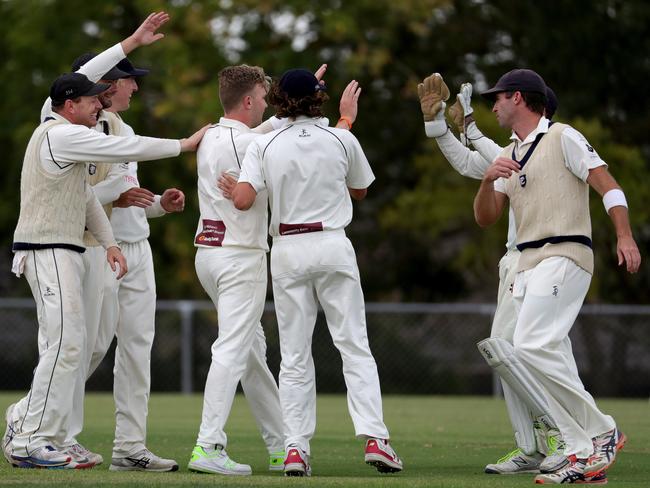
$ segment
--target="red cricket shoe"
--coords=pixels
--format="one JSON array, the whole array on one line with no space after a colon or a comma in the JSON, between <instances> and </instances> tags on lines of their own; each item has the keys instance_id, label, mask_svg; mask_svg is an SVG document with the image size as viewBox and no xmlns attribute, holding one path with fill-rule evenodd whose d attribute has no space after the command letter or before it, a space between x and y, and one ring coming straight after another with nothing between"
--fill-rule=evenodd
<instances>
[{"instance_id":1,"label":"red cricket shoe","mask_svg":"<svg viewBox=\"0 0 650 488\"><path fill-rule=\"evenodd\" d=\"M376 467L377 470L381 473L392 473L402 471L403 467L402 461L389 444L388 440L373 438L369 438L366 443L365 452L365 462Z\"/></svg>"},{"instance_id":2,"label":"red cricket shoe","mask_svg":"<svg viewBox=\"0 0 650 488\"><path fill-rule=\"evenodd\" d=\"M289 446L284 464L284 472L285 476L311 476L311 467L309 463L309 455L296 446Z\"/></svg>"}]
</instances>

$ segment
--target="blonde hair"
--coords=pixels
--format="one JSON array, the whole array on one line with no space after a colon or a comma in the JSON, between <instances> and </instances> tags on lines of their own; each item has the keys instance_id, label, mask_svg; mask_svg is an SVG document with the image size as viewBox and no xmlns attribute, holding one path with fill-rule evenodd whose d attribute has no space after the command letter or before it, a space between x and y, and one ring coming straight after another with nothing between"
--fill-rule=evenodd
<instances>
[{"instance_id":1,"label":"blonde hair","mask_svg":"<svg viewBox=\"0 0 650 488\"><path fill-rule=\"evenodd\" d=\"M234 109L240 102L242 98L253 90L257 84L261 84L268 90L270 83L270 78L265 75L263 68L256 66L250 66L243 64L236 66L229 66L223 69L218 73L219 87L219 97L224 111L228 112Z\"/></svg>"}]
</instances>

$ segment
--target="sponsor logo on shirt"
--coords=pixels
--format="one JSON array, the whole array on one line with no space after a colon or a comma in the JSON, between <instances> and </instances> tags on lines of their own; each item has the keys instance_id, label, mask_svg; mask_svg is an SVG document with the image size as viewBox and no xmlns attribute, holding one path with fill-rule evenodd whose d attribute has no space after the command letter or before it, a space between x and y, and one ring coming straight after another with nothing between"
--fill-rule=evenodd
<instances>
[{"instance_id":1,"label":"sponsor logo on shirt","mask_svg":"<svg viewBox=\"0 0 650 488\"><path fill-rule=\"evenodd\" d=\"M225 235L226 227L223 221L204 219L202 220L203 230L195 237L195 244L204 246L221 247Z\"/></svg>"},{"instance_id":2,"label":"sponsor logo on shirt","mask_svg":"<svg viewBox=\"0 0 650 488\"><path fill-rule=\"evenodd\" d=\"M313 223L287 224L279 223L279 231L280 235L288 235L305 233L318 232L323 230L322 222L317 222Z\"/></svg>"},{"instance_id":3,"label":"sponsor logo on shirt","mask_svg":"<svg viewBox=\"0 0 650 488\"><path fill-rule=\"evenodd\" d=\"M309 137L312 135L305 129L301 129L301 132L297 135L300 137Z\"/></svg>"}]
</instances>

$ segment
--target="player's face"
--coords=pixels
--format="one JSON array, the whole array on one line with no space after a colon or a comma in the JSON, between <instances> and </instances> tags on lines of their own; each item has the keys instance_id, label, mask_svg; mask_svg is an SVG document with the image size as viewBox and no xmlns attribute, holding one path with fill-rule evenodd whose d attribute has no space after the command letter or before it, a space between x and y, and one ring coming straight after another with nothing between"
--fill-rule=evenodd
<instances>
[{"instance_id":1,"label":"player's face","mask_svg":"<svg viewBox=\"0 0 650 488\"><path fill-rule=\"evenodd\" d=\"M513 97L508 98L506 92L502 92L497 94L495 102L492 110L495 114L499 125L504 128L511 128L512 126L514 111L515 107Z\"/></svg>"},{"instance_id":2,"label":"player's face","mask_svg":"<svg viewBox=\"0 0 650 488\"><path fill-rule=\"evenodd\" d=\"M97 117L99 112L102 108L102 104L97 95L93 96L85 96L79 97L78 101L68 100L66 104L70 103L69 108L70 121L75 124L83 125L90 128L94 127L97 123Z\"/></svg>"},{"instance_id":3,"label":"player's face","mask_svg":"<svg viewBox=\"0 0 650 488\"><path fill-rule=\"evenodd\" d=\"M265 109L267 108L267 104L266 99L267 91L265 86L261 84L257 84L250 94L251 98L252 110L252 125L253 127L258 125L262 122Z\"/></svg>"},{"instance_id":4,"label":"player's face","mask_svg":"<svg viewBox=\"0 0 650 488\"><path fill-rule=\"evenodd\" d=\"M130 105L130 101L132 94L138 90L138 85L134 77L129 77L118 80L115 93L112 97L112 107L114 111L119 112L127 110Z\"/></svg>"},{"instance_id":5,"label":"player's face","mask_svg":"<svg viewBox=\"0 0 650 488\"><path fill-rule=\"evenodd\" d=\"M110 108L112 105L112 96L116 93L117 89L117 80L100 80L100 83L102 83L110 85L108 89L101 93L98 96L103 108L106 109Z\"/></svg>"}]
</instances>

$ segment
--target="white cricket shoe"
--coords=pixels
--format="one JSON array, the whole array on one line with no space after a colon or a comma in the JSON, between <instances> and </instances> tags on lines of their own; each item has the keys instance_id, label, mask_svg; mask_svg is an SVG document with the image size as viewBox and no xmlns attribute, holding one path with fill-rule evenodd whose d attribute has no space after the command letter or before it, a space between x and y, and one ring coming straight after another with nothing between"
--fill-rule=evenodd
<instances>
[{"instance_id":1,"label":"white cricket shoe","mask_svg":"<svg viewBox=\"0 0 650 488\"><path fill-rule=\"evenodd\" d=\"M94 453L79 443L61 449L62 452L71 456L73 460L70 464L69 467L76 469L82 469L89 468L102 463L104 458L98 453ZM74 466L75 462L79 466Z\"/></svg>"},{"instance_id":2,"label":"white cricket shoe","mask_svg":"<svg viewBox=\"0 0 650 488\"><path fill-rule=\"evenodd\" d=\"M193 471L207 473L238 476L252 475L252 470L249 465L237 463L229 457L222 445L216 445L214 449L201 447L197 445L192 452L191 458L188 464L188 470Z\"/></svg>"},{"instance_id":3,"label":"white cricket shoe","mask_svg":"<svg viewBox=\"0 0 650 488\"><path fill-rule=\"evenodd\" d=\"M595 476L607 470L615 461L617 454L624 446L627 440L626 435L616 428L611 430L593 438L594 453L588 459L585 469L586 476Z\"/></svg>"},{"instance_id":4,"label":"white cricket shoe","mask_svg":"<svg viewBox=\"0 0 650 488\"><path fill-rule=\"evenodd\" d=\"M309 455L297 446L289 446L286 458L284 461L284 472L285 476L311 476L312 471L309 460Z\"/></svg>"},{"instance_id":5,"label":"white cricket shoe","mask_svg":"<svg viewBox=\"0 0 650 488\"><path fill-rule=\"evenodd\" d=\"M564 453L565 443L559 429L550 429L545 432L546 444L546 456L539 466L540 473L551 473L556 472L567 466L570 462Z\"/></svg>"},{"instance_id":6,"label":"white cricket shoe","mask_svg":"<svg viewBox=\"0 0 650 488\"><path fill-rule=\"evenodd\" d=\"M137 453L121 458L117 458L113 457L109 470L112 471L136 471L159 472L178 471L178 464L175 460L161 458L145 448Z\"/></svg>"},{"instance_id":7,"label":"white cricket shoe","mask_svg":"<svg viewBox=\"0 0 650 488\"><path fill-rule=\"evenodd\" d=\"M541 461L542 461L542 455L538 453L532 456L526 455L518 448L507 454L498 460L497 463L489 464L485 466L484 472L488 474L508 474L531 473L538 473Z\"/></svg>"},{"instance_id":8,"label":"white cricket shoe","mask_svg":"<svg viewBox=\"0 0 650 488\"><path fill-rule=\"evenodd\" d=\"M48 445L40 447L31 452L29 456L19 456L15 454L10 455L13 461L12 464L22 468L63 468L72 461L72 457L63 453Z\"/></svg>"}]
</instances>

